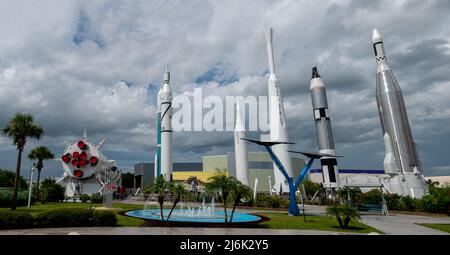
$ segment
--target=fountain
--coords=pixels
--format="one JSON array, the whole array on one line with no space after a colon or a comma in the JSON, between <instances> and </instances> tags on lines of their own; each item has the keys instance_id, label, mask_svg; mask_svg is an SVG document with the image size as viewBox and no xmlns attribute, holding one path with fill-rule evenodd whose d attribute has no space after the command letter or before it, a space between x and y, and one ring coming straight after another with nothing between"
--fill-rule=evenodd
<instances>
[{"instance_id":1,"label":"fountain","mask_svg":"<svg viewBox=\"0 0 450 255\"><path fill-rule=\"evenodd\" d=\"M210 203L206 203L204 196L201 203L194 203L186 202L180 201L179 204L178 209L174 209L168 221L167 222L167 217L170 213L170 209L163 209L164 222L193 223L225 223L224 217L224 213L221 209L216 211L214 197L212 197ZM155 197L149 196L144 206L143 210L135 210L126 212L125 215L152 221L162 221L159 206ZM263 219L259 216L238 212L236 211L233 216L232 223L241 223L258 222ZM231 210L230 209L227 213L229 219L231 215Z\"/></svg>"}]
</instances>

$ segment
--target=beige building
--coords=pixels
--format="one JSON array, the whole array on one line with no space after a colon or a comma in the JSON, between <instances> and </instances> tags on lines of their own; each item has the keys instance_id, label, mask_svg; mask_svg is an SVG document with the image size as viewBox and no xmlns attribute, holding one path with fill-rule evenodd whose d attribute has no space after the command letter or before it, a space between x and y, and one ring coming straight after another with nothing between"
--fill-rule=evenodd
<instances>
[{"instance_id":1,"label":"beige building","mask_svg":"<svg viewBox=\"0 0 450 255\"><path fill-rule=\"evenodd\" d=\"M249 180L249 186L253 189L256 177L258 179L257 192L269 193L269 178L273 186L274 182L274 174L273 163L267 152L248 152ZM203 156L203 172L213 172L217 170L222 170L226 169L229 175L236 176L235 162L234 153L226 153L228 154L205 156ZM297 157L292 157L292 162L294 169L294 181L306 163L304 159Z\"/></svg>"}]
</instances>

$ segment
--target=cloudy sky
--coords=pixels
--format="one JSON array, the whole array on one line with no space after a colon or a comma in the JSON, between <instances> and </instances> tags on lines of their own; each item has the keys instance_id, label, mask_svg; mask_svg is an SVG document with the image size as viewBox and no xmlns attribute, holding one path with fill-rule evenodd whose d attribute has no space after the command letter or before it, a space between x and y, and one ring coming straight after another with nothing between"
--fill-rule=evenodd
<instances>
[{"instance_id":1,"label":"cloudy sky","mask_svg":"<svg viewBox=\"0 0 450 255\"><path fill-rule=\"evenodd\" d=\"M56 1L0 1L0 127L5 127L9 119L17 112L31 113L44 128L45 136L40 140L27 142L25 153L38 144L48 145L57 156L64 151L64 139L74 141L86 127L90 139L97 142L107 136L109 140L103 151L106 156L117 161L127 171L136 163L152 161L155 153L155 95L161 84L166 62L170 65L174 96L191 92L197 87L202 87L204 96L249 95L267 95L267 57L265 49L264 28L271 25L275 30L274 37L275 59L288 120L289 133L295 149L316 150L314 127L309 90L311 67L316 64L326 85L337 152L345 156L340 162L341 168L359 168L382 169L384 146L375 99L375 62L371 41L372 29L376 27L383 35L388 59L403 91L414 138L418 147L426 175L450 175L450 15L450 2L446 0L372 1L300 1L294 0L268 1ZM233 132L176 132L174 136L174 162L201 162L201 156L233 151ZM0 135L0 168L14 169L17 151L8 138ZM58 162L49 162L44 175L58 176L63 173ZM24 158L23 174L27 175L31 162ZM256 132L248 135L255 138L260 135Z\"/></svg>"}]
</instances>

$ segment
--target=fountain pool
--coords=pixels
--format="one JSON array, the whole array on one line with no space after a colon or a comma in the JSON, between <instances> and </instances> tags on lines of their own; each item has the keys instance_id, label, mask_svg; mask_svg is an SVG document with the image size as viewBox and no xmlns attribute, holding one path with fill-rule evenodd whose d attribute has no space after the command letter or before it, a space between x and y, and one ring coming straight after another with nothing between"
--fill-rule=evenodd
<instances>
[{"instance_id":1,"label":"fountain pool","mask_svg":"<svg viewBox=\"0 0 450 255\"><path fill-rule=\"evenodd\" d=\"M201 210L189 209L185 210L175 209L169 219L169 222L182 222L205 223L225 223L224 218L224 212L222 211ZM161 221L160 210L158 209L148 209L146 210L139 210L129 211L124 214L128 216L149 220L156 220ZM235 211L232 222L237 223L256 222L261 220L261 217L254 215L244 213L236 212ZM170 211L169 209L163 209L164 220L166 220L168 215ZM227 213L229 219L231 215L231 211Z\"/></svg>"}]
</instances>

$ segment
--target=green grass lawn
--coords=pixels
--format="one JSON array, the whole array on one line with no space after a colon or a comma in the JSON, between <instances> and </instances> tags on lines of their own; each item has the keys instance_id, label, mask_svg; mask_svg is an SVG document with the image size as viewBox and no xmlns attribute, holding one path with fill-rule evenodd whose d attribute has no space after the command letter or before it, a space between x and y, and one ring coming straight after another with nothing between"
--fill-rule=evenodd
<instances>
[{"instance_id":1,"label":"green grass lawn","mask_svg":"<svg viewBox=\"0 0 450 255\"><path fill-rule=\"evenodd\" d=\"M450 233L450 224L435 224L424 223L420 224L417 225L420 225L431 228L435 229L449 233Z\"/></svg>"},{"instance_id":2,"label":"green grass lawn","mask_svg":"<svg viewBox=\"0 0 450 255\"><path fill-rule=\"evenodd\" d=\"M306 223L302 217L287 216L287 213L279 212L266 212L257 214L270 218L270 220L259 224L263 227L271 229L286 229L309 230L317 230L332 231L345 232L368 233L372 232L383 233L376 229L359 222L351 222L348 229L341 229L338 224L336 219L332 217L318 216L306 216ZM36 215L39 213L60 208L77 208L102 207L102 204L80 203L47 203L43 204L37 203L29 208L25 207L19 207L15 210L31 213L32 215ZM118 221L118 226L125 227L140 227L144 222L144 220L120 215L119 212L142 209L142 205L114 203L113 208L120 208L123 210L111 210L116 213ZM449 232L449 225L439 224L423 224L426 225L443 225L441 226L448 229L443 231ZM10 210L9 208L0 208L0 211L5 211Z\"/></svg>"},{"instance_id":3,"label":"green grass lawn","mask_svg":"<svg viewBox=\"0 0 450 255\"><path fill-rule=\"evenodd\" d=\"M89 208L92 204L92 207L102 207L102 204L80 203L73 203L69 202L67 203L47 203L43 204L37 203L29 208L25 207L27 206L21 207L17 207L17 211L27 212L33 215L35 215L42 212L60 208ZM117 215L118 222L118 226L127 227L137 227L143 224L144 220L129 217L125 216L119 214L117 210L113 210ZM126 204L114 203L113 206L115 208L119 208L124 209L120 211L141 209L144 207L141 205ZM10 210L10 208L0 208L0 211L5 211Z\"/></svg>"},{"instance_id":4,"label":"green grass lawn","mask_svg":"<svg viewBox=\"0 0 450 255\"><path fill-rule=\"evenodd\" d=\"M358 222L350 222L348 229L344 229L340 228L336 218L332 217L320 216L306 216L306 222L302 216L295 217L287 215L287 213L259 213L257 214L270 218L270 220L259 224L265 228L274 229L290 229L313 230L335 231L342 232L371 233L369 232L383 233L378 230L362 223Z\"/></svg>"}]
</instances>

